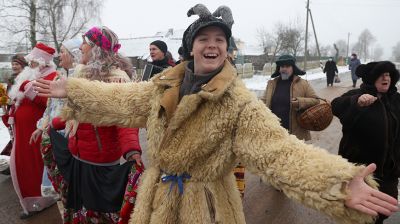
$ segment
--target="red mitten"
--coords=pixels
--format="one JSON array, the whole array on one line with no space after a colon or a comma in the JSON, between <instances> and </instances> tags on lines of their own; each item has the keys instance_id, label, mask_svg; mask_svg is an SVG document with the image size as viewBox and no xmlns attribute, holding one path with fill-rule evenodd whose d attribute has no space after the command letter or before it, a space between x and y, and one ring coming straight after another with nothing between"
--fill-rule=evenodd
<instances>
[{"instance_id":1,"label":"red mitten","mask_svg":"<svg viewBox=\"0 0 400 224\"><path fill-rule=\"evenodd\" d=\"M65 124L67 123L63 120L62 119L61 117L56 117L52 119L51 126L53 128L56 130L61 130L65 129Z\"/></svg>"}]
</instances>

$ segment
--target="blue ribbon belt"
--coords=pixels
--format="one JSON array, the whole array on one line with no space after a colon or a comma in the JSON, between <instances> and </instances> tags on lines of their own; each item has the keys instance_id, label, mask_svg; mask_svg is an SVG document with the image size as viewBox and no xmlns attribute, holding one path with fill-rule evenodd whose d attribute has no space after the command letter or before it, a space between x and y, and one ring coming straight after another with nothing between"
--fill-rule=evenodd
<instances>
[{"instance_id":1,"label":"blue ribbon belt","mask_svg":"<svg viewBox=\"0 0 400 224\"><path fill-rule=\"evenodd\" d=\"M183 193L183 183L185 180L186 179L190 179L191 177L189 174L185 173L184 173L180 175L163 175L161 178L162 182L165 183L170 181L171 182L169 191L171 192L172 189L175 184L179 185L178 186L179 194L182 195Z\"/></svg>"}]
</instances>

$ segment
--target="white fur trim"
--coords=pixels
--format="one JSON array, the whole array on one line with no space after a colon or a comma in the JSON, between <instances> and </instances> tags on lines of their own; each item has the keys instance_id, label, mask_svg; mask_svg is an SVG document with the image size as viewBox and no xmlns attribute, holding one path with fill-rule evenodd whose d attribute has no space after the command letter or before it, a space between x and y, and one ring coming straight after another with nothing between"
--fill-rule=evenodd
<instances>
[{"instance_id":1,"label":"white fur trim","mask_svg":"<svg viewBox=\"0 0 400 224\"><path fill-rule=\"evenodd\" d=\"M46 52L35 47L25 58L28 62L33 61L34 61L40 64L41 65L46 65L50 63L53 59L53 55L50 54Z\"/></svg>"},{"instance_id":2,"label":"white fur trim","mask_svg":"<svg viewBox=\"0 0 400 224\"><path fill-rule=\"evenodd\" d=\"M37 75L38 71L38 69L33 69L29 67L25 67L23 71L15 78L15 82L12 86L8 94L10 98L12 101L16 99L18 97L19 89L22 84L24 81L28 80L30 81L35 79Z\"/></svg>"}]
</instances>

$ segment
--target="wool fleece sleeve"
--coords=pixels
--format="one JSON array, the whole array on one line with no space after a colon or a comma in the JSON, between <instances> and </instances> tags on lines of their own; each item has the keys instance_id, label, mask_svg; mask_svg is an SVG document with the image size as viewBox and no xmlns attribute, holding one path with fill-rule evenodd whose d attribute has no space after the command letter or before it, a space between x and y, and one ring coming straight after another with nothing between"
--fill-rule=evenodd
<instances>
[{"instance_id":1,"label":"wool fleece sleeve","mask_svg":"<svg viewBox=\"0 0 400 224\"><path fill-rule=\"evenodd\" d=\"M288 197L310 207L323 212L332 217L340 223L352 224L359 223L369 223L373 222L373 217L346 207L344 203L347 194L346 184L363 168L360 166L355 166L339 156L330 154L323 149L306 144L292 135L289 135L285 129L281 127L276 116L259 101L254 101L247 104L239 115L236 130L234 134L234 152L250 171L260 176L265 180L284 192ZM370 175L367 179L368 184L376 187L376 183Z\"/></svg>"},{"instance_id":2,"label":"wool fleece sleeve","mask_svg":"<svg viewBox=\"0 0 400 224\"><path fill-rule=\"evenodd\" d=\"M150 109L150 105L154 90L154 85L152 82L128 83L107 83L77 78L69 78L67 84L67 103L62 112L62 118L66 120L76 119L80 122L85 122L100 126L106 126L115 125L123 127L145 127Z\"/></svg>"}]
</instances>

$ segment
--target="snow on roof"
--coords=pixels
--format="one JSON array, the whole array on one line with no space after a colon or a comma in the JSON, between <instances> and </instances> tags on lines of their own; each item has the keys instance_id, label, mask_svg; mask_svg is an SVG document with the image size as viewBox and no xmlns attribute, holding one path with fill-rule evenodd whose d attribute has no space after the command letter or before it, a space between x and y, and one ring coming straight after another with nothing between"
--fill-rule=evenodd
<instances>
[{"instance_id":1,"label":"snow on roof","mask_svg":"<svg viewBox=\"0 0 400 224\"><path fill-rule=\"evenodd\" d=\"M168 51L170 51L176 61L179 57L178 50L181 45L184 30L177 30L169 29L168 31L162 32L157 32L154 36L120 39L121 47L120 52L124 55L130 57L138 57L146 60L150 56L149 51L149 44L156 40L161 40L166 43L168 47Z\"/></svg>"}]
</instances>

